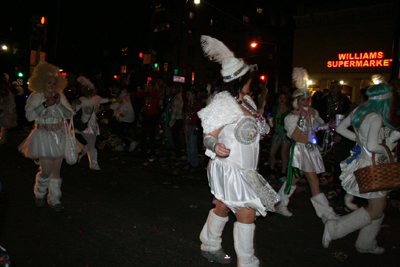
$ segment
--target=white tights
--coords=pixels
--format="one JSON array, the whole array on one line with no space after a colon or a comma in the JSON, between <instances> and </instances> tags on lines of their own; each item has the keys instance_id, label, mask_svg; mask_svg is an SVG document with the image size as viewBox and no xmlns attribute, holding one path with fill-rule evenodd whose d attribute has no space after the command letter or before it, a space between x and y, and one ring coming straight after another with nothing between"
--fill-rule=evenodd
<instances>
[{"instance_id":1,"label":"white tights","mask_svg":"<svg viewBox=\"0 0 400 267\"><path fill-rule=\"evenodd\" d=\"M89 155L91 151L95 150L96 136L97 135L93 134L81 133L83 138L86 140L87 144L87 150L89 153Z\"/></svg>"}]
</instances>

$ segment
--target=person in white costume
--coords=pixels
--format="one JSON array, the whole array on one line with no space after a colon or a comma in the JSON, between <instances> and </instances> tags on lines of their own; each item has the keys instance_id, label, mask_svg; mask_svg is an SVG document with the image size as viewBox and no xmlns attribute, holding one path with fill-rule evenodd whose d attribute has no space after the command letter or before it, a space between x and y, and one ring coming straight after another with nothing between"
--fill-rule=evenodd
<instances>
[{"instance_id":1,"label":"person in white costume","mask_svg":"<svg viewBox=\"0 0 400 267\"><path fill-rule=\"evenodd\" d=\"M274 211L274 204L279 201L277 194L263 177L256 171L258 163L260 136L269 132L269 127L264 118L257 113L257 107L248 95L252 78L250 67L241 59L235 58L233 53L221 42L209 36L202 36L201 41L203 50L207 56L211 56L222 65L221 73L224 79L224 84L207 107L198 112L204 132L204 143L207 149L205 154L211 158L208 165L207 171L210 189L216 200L216 207L210 211L206 222L200 234L202 256L222 264L228 264L232 261L229 256L224 253L221 246L221 238L222 232L228 220L228 214L231 210L238 220L234 224L234 245L238 261L238 266L259 266L259 261L254 254L254 243L255 217L260 215L265 216L268 211Z\"/></svg>"},{"instance_id":2,"label":"person in white costume","mask_svg":"<svg viewBox=\"0 0 400 267\"><path fill-rule=\"evenodd\" d=\"M98 162L98 153L95 147L96 139L97 135L100 135L100 131L96 115L99 110L100 104L108 103L110 100L106 98L102 98L97 95L97 90L94 86L92 82L85 77L81 76L77 78L79 83L83 86L82 92L83 96L78 99L73 101L73 105L75 112L77 112L82 109L82 114L81 118L82 122L87 122L87 128L82 131L75 129L76 133L80 133L87 143L82 152L78 158L78 163L87 153L89 160L89 165L90 169L95 170L100 170Z\"/></svg>"},{"instance_id":3,"label":"person in white costume","mask_svg":"<svg viewBox=\"0 0 400 267\"><path fill-rule=\"evenodd\" d=\"M380 254L384 253L384 248L378 246L375 238L377 235L384 217L384 209L386 205L386 199L387 191L383 191L364 193L360 193L358 184L353 171L372 165L372 153L376 154L375 158L382 163L388 163L381 159L387 158L385 148L381 145L384 138L387 145L391 151L396 145L396 141L400 138L400 133L391 126L388 121L392 93L386 84L381 83L370 87L367 91L368 101L349 114L336 129L336 132L351 140L356 141L358 149L353 149L350 157L341 163L342 172L340 176L344 190L349 194L353 196L357 196L368 200L368 208L362 207L343 217L338 220L330 220L326 223L322 242L324 247L327 248L332 240L341 238L354 231L361 229L355 244L357 250L362 253L367 253ZM353 125L354 132L346 129ZM385 134L381 133L382 129Z\"/></svg>"},{"instance_id":4,"label":"person in white costume","mask_svg":"<svg viewBox=\"0 0 400 267\"><path fill-rule=\"evenodd\" d=\"M120 87L114 87L113 89L115 101L110 107L114 112L113 118L111 120L109 125L118 136L118 146L112 150L115 151L123 151L125 145L129 146L129 151L132 151L136 148L137 142L133 140L129 134L129 131L135 119L135 114L131 103L130 94L124 89Z\"/></svg>"},{"instance_id":5,"label":"person in white costume","mask_svg":"<svg viewBox=\"0 0 400 267\"><path fill-rule=\"evenodd\" d=\"M31 78L29 80L29 89L34 92L29 96L25 109L27 121L31 121L35 120L35 127L27 138L23 141L19 147L19 151L25 156L34 159L40 159L40 170L37 174L34 188L34 192L36 197L35 202L38 207L44 207L44 197L48 189L48 194L47 199L49 206L57 211L61 211L65 207L60 203L62 178L60 178L60 171L63 160L65 157L65 128L67 125L66 119L72 119L73 114L73 110L71 106L63 93L62 93L67 84L67 80L59 74L59 68L46 62L40 62L35 68Z\"/></svg>"},{"instance_id":6,"label":"person in white costume","mask_svg":"<svg viewBox=\"0 0 400 267\"><path fill-rule=\"evenodd\" d=\"M329 203L324 193L321 193L319 186L319 179L317 174L325 172L324 164L318 148L316 145L316 140L315 131L321 129L327 129L328 125L325 125L324 121L319 117L318 111L310 107L310 94L307 88L308 75L305 69L301 68L294 68L293 73L293 79L296 83L297 90L293 94L293 111L285 117L285 128L287 132L287 136L294 141L290 150L289 168L287 174L287 180L278 192L281 200L276 206L276 213L289 217L293 215L287 208L290 197L296 189L296 185L304 174L309 183L312 195L311 200L316 212L317 216L321 218L324 223L329 219L337 217Z\"/></svg>"}]
</instances>

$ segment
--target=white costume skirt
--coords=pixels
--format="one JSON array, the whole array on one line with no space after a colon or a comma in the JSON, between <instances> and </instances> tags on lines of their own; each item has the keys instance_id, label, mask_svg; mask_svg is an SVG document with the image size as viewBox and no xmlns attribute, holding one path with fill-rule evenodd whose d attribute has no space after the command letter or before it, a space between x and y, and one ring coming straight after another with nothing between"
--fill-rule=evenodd
<instances>
[{"instance_id":1,"label":"white costume skirt","mask_svg":"<svg viewBox=\"0 0 400 267\"><path fill-rule=\"evenodd\" d=\"M313 145L314 148L312 152L307 148L306 148L305 144L297 142L295 145L293 158L292 162L292 166L293 168L297 168L302 171L305 172L314 172L318 174L321 173L325 172L325 169L323 161L320 153L318 147Z\"/></svg>"},{"instance_id":2,"label":"white costume skirt","mask_svg":"<svg viewBox=\"0 0 400 267\"><path fill-rule=\"evenodd\" d=\"M65 153L65 131L63 128L56 130L34 129L27 138L23 141L19 147L19 151L26 157L34 159L48 159L52 160L64 157Z\"/></svg>"},{"instance_id":3,"label":"white costume skirt","mask_svg":"<svg viewBox=\"0 0 400 267\"><path fill-rule=\"evenodd\" d=\"M234 212L239 209L242 208L252 209L256 211L256 216L266 216L267 211L275 211L274 206L279 200L279 196L265 180L260 174L253 170L249 170L238 167L236 164L226 159L221 159L215 158L214 160L210 160L208 167L208 175L209 185L211 189L211 193L220 201L226 205L230 209ZM257 188L257 191L253 188Z\"/></svg>"},{"instance_id":4,"label":"white costume skirt","mask_svg":"<svg viewBox=\"0 0 400 267\"><path fill-rule=\"evenodd\" d=\"M344 190L349 194L359 197L367 199L385 197L389 191L383 191L364 193L360 193L358 184L355 176L354 175L354 171L372 165L372 161L364 159L358 158L354 160L349 164L347 164L347 160L352 157L351 156L340 163L340 165L342 172L339 178L341 179L342 183L341 183Z\"/></svg>"}]
</instances>

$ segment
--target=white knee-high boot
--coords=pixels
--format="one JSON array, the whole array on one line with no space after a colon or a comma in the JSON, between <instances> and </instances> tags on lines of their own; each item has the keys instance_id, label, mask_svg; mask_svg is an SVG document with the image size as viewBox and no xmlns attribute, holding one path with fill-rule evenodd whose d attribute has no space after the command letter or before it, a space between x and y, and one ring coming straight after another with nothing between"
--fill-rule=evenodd
<instances>
[{"instance_id":1,"label":"white knee-high boot","mask_svg":"<svg viewBox=\"0 0 400 267\"><path fill-rule=\"evenodd\" d=\"M310 198L312 204L315 210L318 217L321 218L324 224L329 220L333 220L341 218L333 211L333 207L329 206L329 202L324 193L320 193Z\"/></svg>"},{"instance_id":2,"label":"white knee-high boot","mask_svg":"<svg viewBox=\"0 0 400 267\"><path fill-rule=\"evenodd\" d=\"M280 201L275 207L276 211L274 212L277 213L287 217L291 217L293 215L287 208L288 205L290 200L289 199L292 195L296 189L296 185L291 185L291 188L289 194L285 194L285 192L286 182L285 182L280 189L278 193L280 197Z\"/></svg>"},{"instance_id":3,"label":"white knee-high boot","mask_svg":"<svg viewBox=\"0 0 400 267\"><path fill-rule=\"evenodd\" d=\"M212 209L209 213L207 220L200 234L200 239L202 243L201 248L202 255L210 260L215 261L219 263L225 264L229 264L231 261L230 257L223 252L221 244L222 240L221 236L224 228L230 217L221 217L215 214Z\"/></svg>"},{"instance_id":4,"label":"white knee-high boot","mask_svg":"<svg viewBox=\"0 0 400 267\"><path fill-rule=\"evenodd\" d=\"M89 159L90 169L95 170L101 170L98 163L98 153L96 149L95 148L93 149L94 150L88 151Z\"/></svg>"},{"instance_id":5,"label":"white knee-high boot","mask_svg":"<svg viewBox=\"0 0 400 267\"><path fill-rule=\"evenodd\" d=\"M254 223L250 224L246 224L238 222L234 222L234 245L237 256L238 263L238 267L259 267L259 261L254 254L254 237L255 225Z\"/></svg>"},{"instance_id":6,"label":"white knee-high boot","mask_svg":"<svg viewBox=\"0 0 400 267\"><path fill-rule=\"evenodd\" d=\"M325 248L329 247L330 242L337 239L341 238L352 232L371 224L371 219L365 208L361 208L347 215L342 217L338 220L330 220L326 222L323 236L322 243Z\"/></svg>"},{"instance_id":7,"label":"white knee-high boot","mask_svg":"<svg viewBox=\"0 0 400 267\"><path fill-rule=\"evenodd\" d=\"M61 203L60 200L60 199L62 195L61 189L62 179L60 178L52 178L50 179L49 188L48 201L50 206L54 206Z\"/></svg>"},{"instance_id":8,"label":"white knee-high boot","mask_svg":"<svg viewBox=\"0 0 400 267\"><path fill-rule=\"evenodd\" d=\"M358 237L355 244L357 250L361 253L366 253L381 254L385 252L384 248L378 246L376 241L376 237L378 233L380 230L381 224L384 218L384 214L381 218L374 220L373 219L371 224L364 227L360 230Z\"/></svg>"},{"instance_id":9,"label":"white knee-high boot","mask_svg":"<svg viewBox=\"0 0 400 267\"><path fill-rule=\"evenodd\" d=\"M46 178L42 178L40 175L40 173L37 173L34 188L34 193L36 197L36 199L43 199L47 192L47 187L48 189L49 185L51 179L50 177Z\"/></svg>"}]
</instances>

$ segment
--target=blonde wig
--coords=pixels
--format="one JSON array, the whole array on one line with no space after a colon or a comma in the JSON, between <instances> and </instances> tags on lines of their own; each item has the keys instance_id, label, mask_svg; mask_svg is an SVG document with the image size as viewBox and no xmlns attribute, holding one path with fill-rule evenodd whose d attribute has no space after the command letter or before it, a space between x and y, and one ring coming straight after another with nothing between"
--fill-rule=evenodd
<instances>
[{"instance_id":1,"label":"blonde wig","mask_svg":"<svg viewBox=\"0 0 400 267\"><path fill-rule=\"evenodd\" d=\"M59 74L59 69L58 67L43 61L42 61L35 67L32 76L28 79L29 84L28 88L32 91L37 92L43 92L44 90L45 82L50 78L54 78L56 81L56 86L55 91L59 92L63 92L63 91L67 85L67 79Z\"/></svg>"},{"instance_id":2,"label":"blonde wig","mask_svg":"<svg viewBox=\"0 0 400 267\"><path fill-rule=\"evenodd\" d=\"M309 98L310 96L310 94L308 90L306 89L297 89L293 94L292 96L294 100L293 101L293 107L295 110L299 109L298 102L299 99L304 98ZM311 101L310 104L311 106Z\"/></svg>"}]
</instances>

